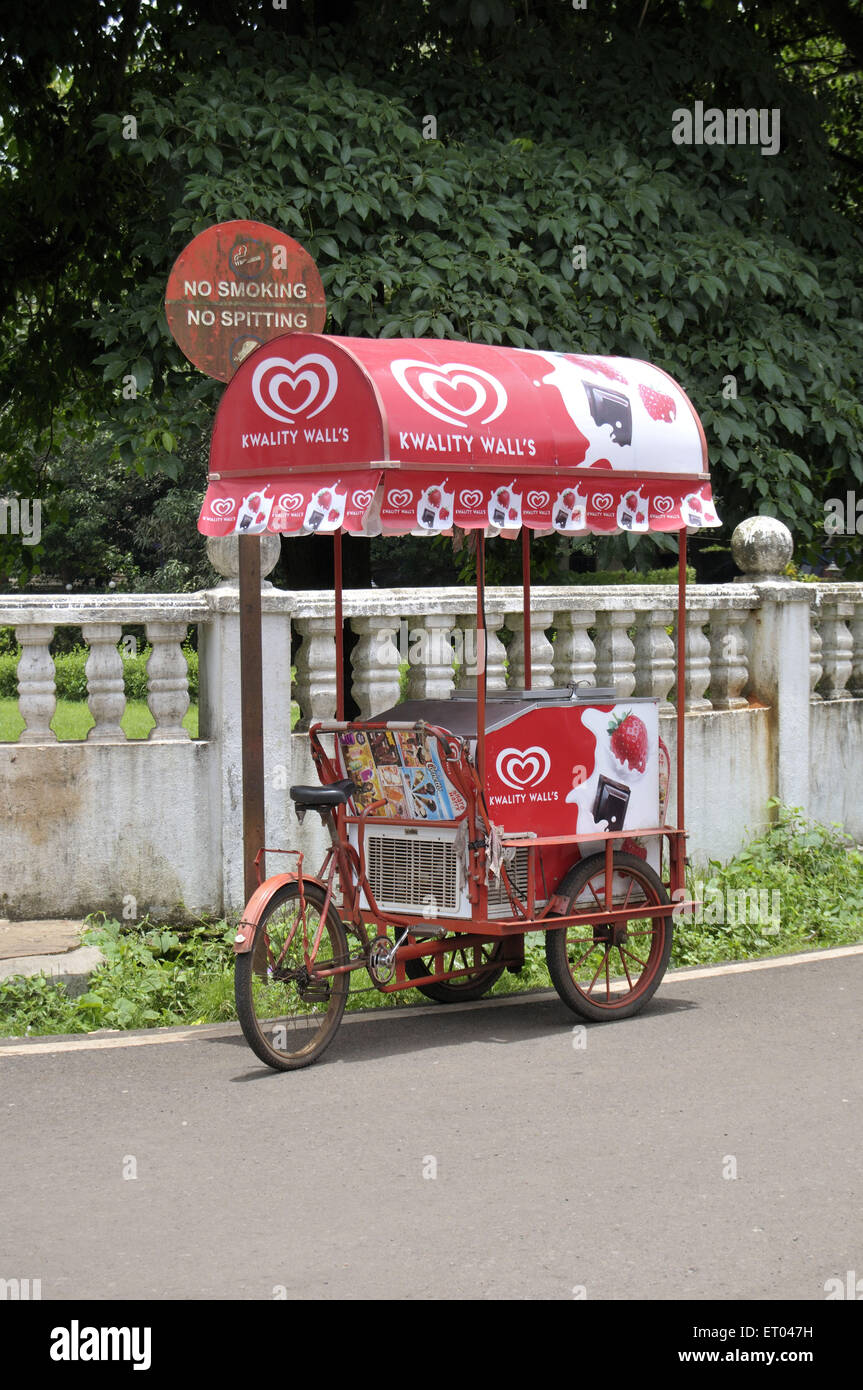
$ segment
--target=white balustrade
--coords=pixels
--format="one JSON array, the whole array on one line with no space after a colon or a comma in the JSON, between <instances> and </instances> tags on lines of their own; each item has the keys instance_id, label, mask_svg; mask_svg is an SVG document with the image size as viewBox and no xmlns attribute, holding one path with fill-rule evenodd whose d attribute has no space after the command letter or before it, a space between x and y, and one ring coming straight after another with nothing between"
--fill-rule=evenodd
<instances>
[{"instance_id":1,"label":"white balustrade","mask_svg":"<svg viewBox=\"0 0 863 1390\"><path fill-rule=\"evenodd\" d=\"M504 625L504 614L488 612L486 616L486 688L488 692L506 689L506 649L497 634ZM456 660L461 656L456 689L462 692L477 691L477 638L474 613L457 615L461 637L461 651L456 650Z\"/></svg>"},{"instance_id":2,"label":"white balustrade","mask_svg":"<svg viewBox=\"0 0 863 1390\"><path fill-rule=\"evenodd\" d=\"M148 706L156 724L149 734L149 740L186 741L191 737L181 722L189 707L188 667L181 647L187 632L187 624L183 622L148 620L144 626L152 649L147 661L148 689Z\"/></svg>"},{"instance_id":3,"label":"white balustrade","mask_svg":"<svg viewBox=\"0 0 863 1390\"><path fill-rule=\"evenodd\" d=\"M744 627L750 615L744 608L710 608L710 678L709 683L711 703L714 709L730 710L747 706L748 702L743 694L749 675Z\"/></svg>"},{"instance_id":4,"label":"white balustrade","mask_svg":"<svg viewBox=\"0 0 863 1390\"><path fill-rule=\"evenodd\" d=\"M853 697L859 698L863 697L863 601L857 601L854 605L854 614L849 625L852 638L852 671L846 688Z\"/></svg>"},{"instance_id":5,"label":"white balustrade","mask_svg":"<svg viewBox=\"0 0 863 1390\"><path fill-rule=\"evenodd\" d=\"M453 620L449 614L430 612L410 620L408 654L409 669L407 691L408 699L448 699L454 689L454 673Z\"/></svg>"},{"instance_id":6,"label":"white balustrade","mask_svg":"<svg viewBox=\"0 0 863 1390\"><path fill-rule=\"evenodd\" d=\"M675 644L667 629L673 625L674 611L670 608L653 608L637 614L635 644L635 680L634 694L659 699L659 713L671 712L675 708L668 697L674 687L676 675Z\"/></svg>"},{"instance_id":7,"label":"white balustrade","mask_svg":"<svg viewBox=\"0 0 863 1390\"><path fill-rule=\"evenodd\" d=\"M558 610L554 615L556 634L554 649L553 684L558 687L583 684L595 685L596 659L596 649L588 631L596 622L595 610L579 608Z\"/></svg>"},{"instance_id":8,"label":"white balustrade","mask_svg":"<svg viewBox=\"0 0 863 1390\"><path fill-rule=\"evenodd\" d=\"M122 630L120 623L94 623L83 626L83 636L90 649L85 668L88 692L88 706L95 723L88 732L87 739L92 742L125 741L126 736L120 722L124 712L126 701L124 689L123 660L118 648Z\"/></svg>"},{"instance_id":9,"label":"white balustrade","mask_svg":"<svg viewBox=\"0 0 863 1390\"><path fill-rule=\"evenodd\" d=\"M817 703L822 698L817 688L823 675L822 654L822 639L815 616L814 611L810 620L810 651L809 658L810 700Z\"/></svg>"},{"instance_id":10,"label":"white balustrade","mask_svg":"<svg viewBox=\"0 0 863 1390\"><path fill-rule=\"evenodd\" d=\"M707 608L686 608L686 710L691 711L707 710L711 708L711 701L705 697L705 692L710 684L711 674L710 658L711 654L711 644L703 629L712 616Z\"/></svg>"},{"instance_id":11,"label":"white balustrade","mask_svg":"<svg viewBox=\"0 0 863 1390\"><path fill-rule=\"evenodd\" d=\"M400 655L395 642L399 628L399 616L364 616L351 618L351 627L360 639L351 654L353 676L352 693L359 710L359 718L367 718L390 707L398 702L400 693Z\"/></svg>"},{"instance_id":12,"label":"white balustrade","mask_svg":"<svg viewBox=\"0 0 863 1390\"><path fill-rule=\"evenodd\" d=\"M54 633L54 626L34 623L16 626L16 639L23 649L17 668L19 711L25 722L25 727L18 740L22 743L56 742L56 735L49 725L56 709L55 672L50 646Z\"/></svg>"},{"instance_id":13,"label":"white balustrade","mask_svg":"<svg viewBox=\"0 0 863 1390\"><path fill-rule=\"evenodd\" d=\"M313 721L334 719L337 706L336 650L333 616L321 617L296 617L293 624L303 637L296 659L296 677L292 695L299 703L301 714L298 729L307 729Z\"/></svg>"},{"instance_id":14,"label":"white balustrade","mask_svg":"<svg viewBox=\"0 0 863 1390\"><path fill-rule=\"evenodd\" d=\"M613 686L618 701L625 699L634 692L636 683L635 668L635 648L627 630L635 624L635 611L626 608L611 607L597 613L595 646L596 650L596 686L601 687Z\"/></svg>"},{"instance_id":15,"label":"white balustrade","mask_svg":"<svg viewBox=\"0 0 863 1390\"><path fill-rule=\"evenodd\" d=\"M554 649L544 630L550 627L554 616L552 611L531 608L530 619L531 689L551 688L554 683L553 669L554 661ZM506 626L513 635L507 652L508 660L508 688L523 689L526 683L525 666L524 609L506 613Z\"/></svg>"},{"instance_id":16,"label":"white balustrade","mask_svg":"<svg viewBox=\"0 0 863 1390\"><path fill-rule=\"evenodd\" d=\"M819 690L823 698L828 700L852 698L846 686L853 669L853 640L846 621L853 616L853 605L831 596L823 600L820 627L822 642L821 657L823 672L819 685Z\"/></svg>"}]
</instances>

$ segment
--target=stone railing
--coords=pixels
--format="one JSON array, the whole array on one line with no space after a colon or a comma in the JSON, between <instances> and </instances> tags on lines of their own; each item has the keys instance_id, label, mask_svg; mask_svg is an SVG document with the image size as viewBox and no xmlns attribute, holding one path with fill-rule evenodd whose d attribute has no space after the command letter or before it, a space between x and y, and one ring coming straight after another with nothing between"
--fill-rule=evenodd
<instances>
[{"instance_id":1,"label":"stone railing","mask_svg":"<svg viewBox=\"0 0 863 1390\"><path fill-rule=\"evenodd\" d=\"M212 612L200 595L93 596L21 597L0 596L0 626L12 626L22 651L17 669L19 713L26 723L18 742L39 744L57 741L51 725L56 709L55 670L50 648L57 626L80 626L89 654L85 667L89 710L95 722L86 736L89 743L123 740L127 737L120 725L125 709L123 657L119 647L123 625L143 626L152 649L147 661L148 707L156 723L149 735L150 740L186 740L190 736L181 722L189 706L187 663L181 649L190 625L209 621Z\"/></svg>"},{"instance_id":2,"label":"stone railing","mask_svg":"<svg viewBox=\"0 0 863 1390\"><path fill-rule=\"evenodd\" d=\"M614 687L619 696L655 696L666 713L674 707L677 586L533 587L531 609L531 671L533 688L567 686L572 682ZM471 590L447 589L346 591L344 613L358 640L351 653L352 693L363 718L398 701L404 662L408 666L407 693L410 698L446 698L455 690L476 689L476 623ZM754 585L689 586L687 605L686 642L686 706L688 710L731 709L745 706L749 674L748 624L760 601ZM336 704L335 649L332 594L305 592L293 596L293 626L304 639L297 653L294 697L299 703L304 723L334 716ZM486 596L487 686L490 691L525 685L525 647L520 588L489 588Z\"/></svg>"},{"instance_id":3,"label":"stone railing","mask_svg":"<svg viewBox=\"0 0 863 1390\"><path fill-rule=\"evenodd\" d=\"M226 564L226 579L214 589L192 595L0 596L0 626L14 628L21 646L18 705L26 727L17 743L0 744L0 918L78 915L98 907L116 911L131 897L141 912L168 909L181 898L189 909L221 911L242 907L239 595L234 571ZM859 750L863 741L863 584L792 583L774 573L751 570L733 585L691 585L687 592L687 817L694 856L732 854L763 821L772 795L826 820L839 820L863 841L863 805L859 796ZM539 688L581 682L614 688L619 699L647 695L659 699L665 739L674 748L676 585L619 587L533 586L531 611L531 682ZM336 712L333 592L285 592L263 582L264 734L267 845L318 851L314 818L297 828L286 787L315 777L303 728ZM365 717L398 702L402 688L413 698L439 698L475 688L477 676L473 588L346 591L344 620L356 639L349 657L349 684ZM50 645L57 626L79 626L90 652L85 671L93 725L86 742L59 742L51 727L57 701ZM524 685L525 656L520 587L487 590L488 684L491 690ZM147 701L156 724L147 740L128 740L123 731L123 656L118 648L123 625L142 625L150 645ZM182 644L190 625L197 625L199 658L199 738L190 739L182 723L190 699ZM291 697L301 708L299 731L291 735Z\"/></svg>"},{"instance_id":4,"label":"stone railing","mask_svg":"<svg viewBox=\"0 0 863 1390\"><path fill-rule=\"evenodd\" d=\"M22 651L17 670L19 710L25 724L19 743L52 743L56 696L51 643L57 626L79 626L90 652L86 666L88 705L94 721L88 742L124 740L123 656L118 649L122 625L142 625L152 649L147 664L148 706L155 721L149 740L186 740L189 736L182 723L189 704L186 660L181 649L190 625L202 624L201 647L207 646L206 628L235 607L235 590L227 585L202 594L31 598L0 597L0 626L13 626ZM751 657L759 610L791 595L810 609L809 686L813 701L863 697L863 584L762 585L740 582L730 585L687 587L685 708L690 711L743 709L759 692L752 677ZM676 585L588 587L533 586L531 613L531 682L536 689L580 683L614 687L620 699L632 695L658 697L661 712L671 712L676 698ZM357 640L350 657L352 694L364 718L399 701L405 662L408 698L441 698L476 687L476 627L472 589L442 588L345 591L344 615ZM301 730L314 720L334 717L336 706L335 640L331 591L282 592L267 585L262 598L264 612L287 626L281 642L289 643L292 630L303 639L296 653L296 677L291 694L301 709ZM490 691L524 686L525 652L520 588L487 590L487 684Z\"/></svg>"}]
</instances>

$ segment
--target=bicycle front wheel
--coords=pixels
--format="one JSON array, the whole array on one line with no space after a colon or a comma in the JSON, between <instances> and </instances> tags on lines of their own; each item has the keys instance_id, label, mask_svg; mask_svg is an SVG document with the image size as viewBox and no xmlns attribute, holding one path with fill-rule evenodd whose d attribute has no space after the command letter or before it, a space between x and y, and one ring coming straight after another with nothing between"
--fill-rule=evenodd
<instances>
[{"instance_id":1,"label":"bicycle front wheel","mask_svg":"<svg viewBox=\"0 0 863 1390\"><path fill-rule=\"evenodd\" d=\"M237 1013L247 1042L259 1059L275 1070L286 1071L305 1067L318 1059L333 1040L344 1012L348 989L349 973L320 978L318 971L348 963L348 949L344 926L332 901L321 929L325 896L318 884L305 883L305 925L301 911L298 884L292 883L279 890L266 907L257 928L253 950L236 956L235 993ZM313 945L320 931L320 941L316 953ZM307 949L310 955L308 966L305 958Z\"/></svg>"}]
</instances>

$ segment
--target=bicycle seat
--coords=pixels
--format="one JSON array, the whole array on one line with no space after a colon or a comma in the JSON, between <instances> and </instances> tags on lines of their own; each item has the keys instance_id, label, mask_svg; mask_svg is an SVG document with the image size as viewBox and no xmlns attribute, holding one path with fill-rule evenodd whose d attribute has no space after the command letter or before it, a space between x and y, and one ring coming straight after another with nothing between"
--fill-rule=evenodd
<instances>
[{"instance_id":1,"label":"bicycle seat","mask_svg":"<svg viewBox=\"0 0 863 1390\"><path fill-rule=\"evenodd\" d=\"M314 809L318 807L333 807L344 804L355 794L356 788L353 780L347 779L325 786L291 786L290 797L297 805Z\"/></svg>"}]
</instances>

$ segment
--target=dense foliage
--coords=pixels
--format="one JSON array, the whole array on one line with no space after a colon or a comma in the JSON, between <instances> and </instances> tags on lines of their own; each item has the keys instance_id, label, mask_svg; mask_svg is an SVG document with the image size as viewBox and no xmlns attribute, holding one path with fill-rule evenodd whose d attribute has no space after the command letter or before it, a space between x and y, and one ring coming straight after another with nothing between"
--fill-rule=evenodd
<instances>
[{"instance_id":1,"label":"dense foliage","mask_svg":"<svg viewBox=\"0 0 863 1390\"><path fill-rule=\"evenodd\" d=\"M319 263L328 297L330 331L364 335L436 335L523 346L650 357L684 383L705 423L721 514L731 526L754 510L778 514L818 553L826 499L863 484L858 364L861 322L860 153L852 115L859 105L859 6L664 3L597 6L464 0L441 6L357 1L349 5L299 4L242 16L221 5L206 5L206 28L195 5L130 4L113 27L85 31L61 15L39 34L26 14L11 24L3 77L2 318L0 443L6 486L45 496L50 521L82 527L63 485L83 450L92 476L121 479L111 466L181 481L175 521L187 525L203 481L202 450L221 388L192 369L169 338L162 305L169 267L188 239L212 222L247 216L280 226L303 243ZM781 115L781 149L772 157L749 145L679 145L672 142L672 113L698 100L718 106L766 108ZM10 565L55 562L47 532L41 549L0 537ZM125 533L151 515L154 498L129 487ZM165 581L193 586L200 562L178 553ZM99 11L98 5L76 0L72 17ZM27 68L13 56L30 49Z\"/></svg>"}]
</instances>

